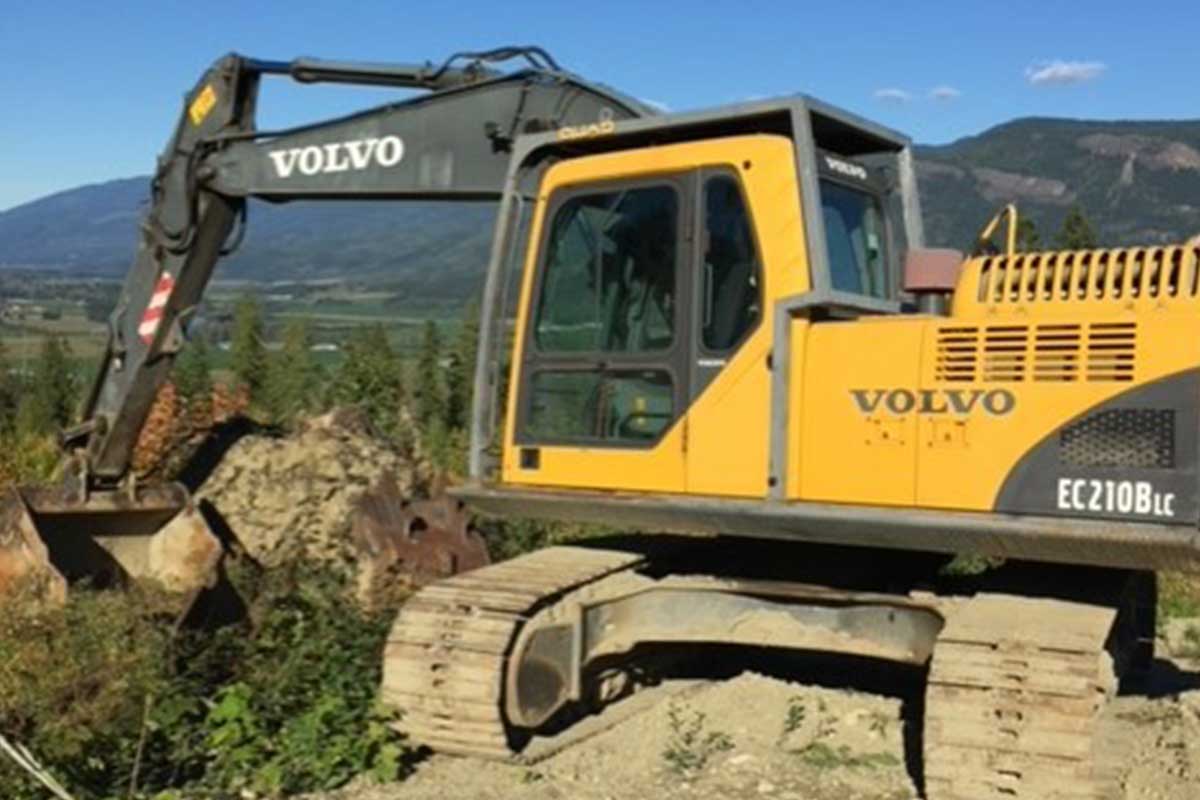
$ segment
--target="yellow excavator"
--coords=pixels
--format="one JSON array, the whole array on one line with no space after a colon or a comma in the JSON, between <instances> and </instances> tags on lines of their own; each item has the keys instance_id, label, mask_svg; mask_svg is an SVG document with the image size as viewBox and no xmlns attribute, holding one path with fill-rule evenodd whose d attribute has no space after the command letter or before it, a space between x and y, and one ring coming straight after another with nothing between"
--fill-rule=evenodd
<instances>
[{"instance_id":1,"label":"yellow excavator","mask_svg":"<svg viewBox=\"0 0 1200 800\"><path fill-rule=\"evenodd\" d=\"M925 248L911 142L905 136L804 95L670 115L566 72L538 48L507 48L453 58L440 66L270 62L226 56L192 88L156 176L138 255L113 319L106 360L80 426L65 435L72 465L64 488L16 491L0 511L1 575L79 573L98 553L131 574L163 574L195 588L220 551L177 489L138 486L128 478L129 451L219 255L234 246L247 199L390 198L499 199L484 294L470 446L470 479L451 493L478 513L596 522L639 535L544 550L430 583L402 607L386 649L382 692L412 739L444 753L519 759L546 733L635 690L643 658L736 660L748 652L828 653L925 670L922 788L931 800L1109 798L1117 791L1116 760L1097 733L1108 698L1152 659L1157 569L1197 570L1200 559L1197 453L1200 412L1200 246L1019 253L1013 245L1017 215L1008 212L1009 244L970 255ZM253 127L258 79L269 76L426 89L429 93L332 122L272 133ZM975 556L992 568L966 580L944 568L952 556ZM98 522L140 516L137 537ZM525 58L525 68L503 72L497 62Z\"/></svg>"}]
</instances>

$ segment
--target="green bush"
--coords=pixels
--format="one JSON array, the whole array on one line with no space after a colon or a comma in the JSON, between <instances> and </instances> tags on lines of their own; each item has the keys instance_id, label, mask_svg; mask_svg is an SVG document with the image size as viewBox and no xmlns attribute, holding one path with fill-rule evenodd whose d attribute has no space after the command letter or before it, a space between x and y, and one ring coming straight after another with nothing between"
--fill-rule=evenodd
<instances>
[{"instance_id":1,"label":"green bush","mask_svg":"<svg viewBox=\"0 0 1200 800\"><path fill-rule=\"evenodd\" d=\"M170 683L168 628L151 618L141 596L81 591L62 609L41 610L15 599L6 603L0 627L0 733L24 745L81 799L113 796L129 784L148 699L162 694ZM13 800L43 798L46 794L9 761L0 759L0 794Z\"/></svg>"},{"instance_id":2,"label":"green bush","mask_svg":"<svg viewBox=\"0 0 1200 800\"><path fill-rule=\"evenodd\" d=\"M376 703L384 642L394 615L394 608L366 614L349 603L342 580L329 573L301 569L267 573L251 601L250 646L239 645L238 638L246 632L232 627L221 632L223 641L203 643L191 677L194 685L219 687L210 696L199 724L200 737L182 743L176 756L205 764L203 784L223 792L245 789L275 795L332 788L367 770L384 779L398 777L404 752Z\"/></svg>"},{"instance_id":3,"label":"green bush","mask_svg":"<svg viewBox=\"0 0 1200 800\"><path fill-rule=\"evenodd\" d=\"M328 572L306 568L257 574L241 569L237 583L249 608L246 621L212 631L172 632L170 621L155 614L155 604L140 594L75 590L64 609L6 609L0 628L0 733L26 746L80 800L126 797L136 784L138 797L154 797L174 790L189 798L226 797L247 790L267 797L334 788L367 771L385 780L400 776L407 752L376 703L382 648L394 611L360 612L349 600L343 580ZM0 796L20 800L45 796L14 764L0 762Z\"/></svg>"}]
</instances>

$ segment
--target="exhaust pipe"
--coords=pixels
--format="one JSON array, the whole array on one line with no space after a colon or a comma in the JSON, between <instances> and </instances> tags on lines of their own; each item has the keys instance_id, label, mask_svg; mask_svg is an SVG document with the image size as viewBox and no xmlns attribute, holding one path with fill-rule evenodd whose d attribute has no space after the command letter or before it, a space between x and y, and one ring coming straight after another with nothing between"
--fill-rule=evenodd
<instances>
[{"instance_id":1,"label":"exhaust pipe","mask_svg":"<svg viewBox=\"0 0 1200 800\"><path fill-rule=\"evenodd\" d=\"M0 494L0 596L21 590L30 591L48 602L64 602L68 585L84 579L99 587L121 586L132 581L151 581L173 594L188 596L187 606L201 590L215 586L223 546L197 510L187 489L178 484L139 489L133 496L123 491L93 492L84 499L63 488L13 487Z\"/></svg>"}]
</instances>

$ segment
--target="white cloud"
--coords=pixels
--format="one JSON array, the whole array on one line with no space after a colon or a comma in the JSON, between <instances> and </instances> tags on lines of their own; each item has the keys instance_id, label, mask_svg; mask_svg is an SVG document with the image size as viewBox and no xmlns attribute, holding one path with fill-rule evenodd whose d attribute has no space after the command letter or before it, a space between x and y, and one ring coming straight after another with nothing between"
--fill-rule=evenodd
<instances>
[{"instance_id":1,"label":"white cloud","mask_svg":"<svg viewBox=\"0 0 1200 800\"><path fill-rule=\"evenodd\" d=\"M962 92L956 88L946 85L941 85L930 90L929 97L935 100L945 102L956 100L962 96Z\"/></svg>"},{"instance_id":2,"label":"white cloud","mask_svg":"<svg viewBox=\"0 0 1200 800\"><path fill-rule=\"evenodd\" d=\"M886 102L901 104L906 104L912 100L912 95L907 91L897 88L881 88L874 92L875 99Z\"/></svg>"},{"instance_id":3,"label":"white cloud","mask_svg":"<svg viewBox=\"0 0 1200 800\"><path fill-rule=\"evenodd\" d=\"M1093 61L1069 61L1055 60L1048 62L1040 62L1033 64L1026 68L1025 75L1029 83L1033 85L1060 85L1081 83L1095 79L1107 70L1107 65L1101 62Z\"/></svg>"},{"instance_id":4,"label":"white cloud","mask_svg":"<svg viewBox=\"0 0 1200 800\"><path fill-rule=\"evenodd\" d=\"M640 101L661 113L667 113L671 110L668 104L655 100L647 98L639 98Z\"/></svg>"}]
</instances>

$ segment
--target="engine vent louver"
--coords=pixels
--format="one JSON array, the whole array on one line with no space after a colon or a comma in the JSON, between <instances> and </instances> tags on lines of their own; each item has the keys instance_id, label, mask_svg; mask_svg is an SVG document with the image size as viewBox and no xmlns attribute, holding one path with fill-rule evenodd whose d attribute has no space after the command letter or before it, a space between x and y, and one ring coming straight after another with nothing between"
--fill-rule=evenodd
<instances>
[{"instance_id":1,"label":"engine vent louver","mask_svg":"<svg viewBox=\"0 0 1200 800\"><path fill-rule=\"evenodd\" d=\"M1087 342L1087 380L1092 381L1133 381L1133 376L1136 345L1136 324L1131 322L1122 323L1094 323L1089 326Z\"/></svg>"},{"instance_id":2,"label":"engine vent louver","mask_svg":"<svg viewBox=\"0 0 1200 800\"><path fill-rule=\"evenodd\" d=\"M1080 324L1056 324L1038 326L1034 338L1034 381L1074 381L1078 379L1080 370L1082 330Z\"/></svg>"},{"instance_id":3,"label":"engine vent louver","mask_svg":"<svg viewBox=\"0 0 1200 800\"><path fill-rule=\"evenodd\" d=\"M1133 381L1136 344L1136 322L1091 323L1089 324L1061 323L1032 326L1024 325L968 326L944 327L938 330L935 380L942 382L1079 382Z\"/></svg>"},{"instance_id":4,"label":"engine vent louver","mask_svg":"<svg viewBox=\"0 0 1200 800\"><path fill-rule=\"evenodd\" d=\"M1170 409L1116 409L1096 412L1063 429L1059 436L1059 458L1064 465L1081 468L1118 468L1171 469L1175 467L1175 412Z\"/></svg>"},{"instance_id":5,"label":"engine vent louver","mask_svg":"<svg viewBox=\"0 0 1200 800\"><path fill-rule=\"evenodd\" d=\"M1193 298L1200 296L1200 249L1192 247L1157 247L1106 250L1024 253L1010 257L998 256L983 259L979 267L977 302L990 305L1099 300L1119 300Z\"/></svg>"},{"instance_id":6,"label":"engine vent louver","mask_svg":"<svg viewBox=\"0 0 1200 800\"><path fill-rule=\"evenodd\" d=\"M979 329L974 327L950 328L939 329L936 369L936 380L940 382L944 381L957 382L973 382L975 378L978 358Z\"/></svg>"},{"instance_id":7,"label":"engine vent louver","mask_svg":"<svg viewBox=\"0 0 1200 800\"><path fill-rule=\"evenodd\" d=\"M989 382L1021 381L1025 377L1028 352L1028 328L1024 326L992 326L984 329L982 352L982 381Z\"/></svg>"}]
</instances>

